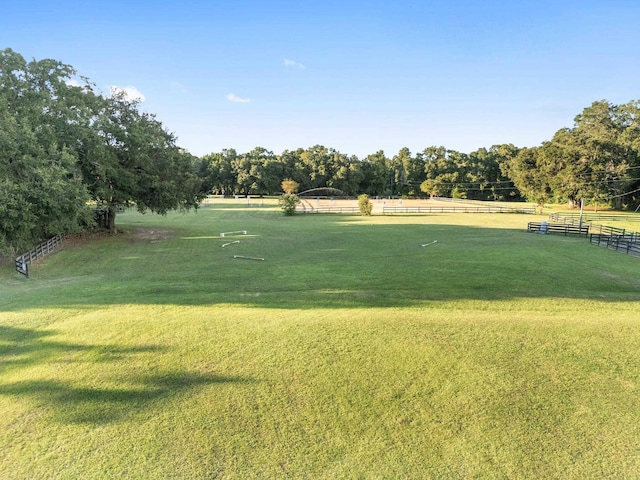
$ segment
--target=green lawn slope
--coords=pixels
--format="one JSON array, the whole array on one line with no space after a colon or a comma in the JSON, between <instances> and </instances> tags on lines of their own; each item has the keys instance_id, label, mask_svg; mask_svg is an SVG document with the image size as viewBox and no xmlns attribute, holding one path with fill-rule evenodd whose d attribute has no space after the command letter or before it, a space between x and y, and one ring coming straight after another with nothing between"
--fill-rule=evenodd
<instances>
[{"instance_id":1,"label":"green lawn slope","mask_svg":"<svg viewBox=\"0 0 640 480\"><path fill-rule=\"evenodd\" d=\"M196 213L156 216L126 212L117 217L123 235L67 240L64 247L32 267L29 281L5 264L0 268L0 479L65 478L203 479L298 478L638 478L640 474L640 259L590 245L586 239L526 233L526 223L544 217L504 214L378 215L311 215L283 216L273 201L254 209L233 200L213 202ZM219 235L246 229L246 234Z\"/></svg>"}]
</instances>

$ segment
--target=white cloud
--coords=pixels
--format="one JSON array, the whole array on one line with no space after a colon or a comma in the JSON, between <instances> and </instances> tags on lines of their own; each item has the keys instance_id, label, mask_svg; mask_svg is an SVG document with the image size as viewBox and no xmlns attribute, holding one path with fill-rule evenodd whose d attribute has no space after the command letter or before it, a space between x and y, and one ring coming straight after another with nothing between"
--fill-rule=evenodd
<instances>
[{"instance_id":1,"label":"white cloud","mask_svg":"<svg viewBox=\"0 0 640 480\"><path fill-rule=\"evenodd\" d=\"M243 98L239 97L233 93L229 93L226 97L228 101L234 102L237 103L247 103L251 102L251 98Z\"/></svg>"},{"instance_id":2,"label":"white cloud","mask_svg":"<svg viewBox=\"0 0 640 480\"><path fill-rule=\"evenodd\" d=\"M285 59L283 63L285 67L292 68L304 69L305 67L304 65L300 63L290 59Z\"/></svg>"},{"instance_id":3,"label":"white cloud","mask_svg":"<svg viewBox=\"0 0 640 480\"><path fill-rule=\"evenodd\" d=\"M123 93L126 99L132 101L137 100L141 102L145 101L146 98L136 87L132 86L121 87L117 86L110 86L110 91L111 95L119 93Z\"/></svg>"}]
</instances>

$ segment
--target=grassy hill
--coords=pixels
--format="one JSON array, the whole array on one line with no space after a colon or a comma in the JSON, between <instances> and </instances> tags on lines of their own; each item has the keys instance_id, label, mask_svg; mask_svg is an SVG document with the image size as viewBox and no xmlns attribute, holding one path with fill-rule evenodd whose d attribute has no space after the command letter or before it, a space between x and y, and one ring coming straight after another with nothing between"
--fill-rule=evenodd
<instances>
[{"instance_id":1,"label":"grassy hill","mask_svg":"<svg viewBox=\"0 0 640 480\"><path fill-rule=\"evenodd\" d=\"M257 209L232 201L219 201L191 214L160 217L129 212L118 216L124 235L74 240L32 268L29 281L6 265L0 271L0 478L633 478L640 475L640 403L638 395L640 371L640 260L590 245L583 239L526 233L526 223L536 217L509 214L405 215L382 216L316 215L285 217L271 202ZM247 234L219 235L245 229Z\"/></svg>"}]
</instances>

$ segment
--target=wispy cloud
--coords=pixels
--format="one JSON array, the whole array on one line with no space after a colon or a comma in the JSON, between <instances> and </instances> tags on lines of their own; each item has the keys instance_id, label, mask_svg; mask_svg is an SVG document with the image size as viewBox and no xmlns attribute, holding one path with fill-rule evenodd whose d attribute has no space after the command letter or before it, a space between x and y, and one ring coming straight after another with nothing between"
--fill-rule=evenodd
<instances>
[{"instance_id":1,"label":"wispy cloud","mask_svg":"<svg viewBox=\"0 0 640 480\"><path fill-rule=\"evenodd\" d=\"M234 102L237 103L247 103L251 102L251 98L243 98L239 97L233 93L229 93L226 97L228 101Z\"/></svg>"},{"instance_id":2,"label":"wispy cloud","mask_svg":"<svg viewBox=\"0 0 640 480\"><path fill-rule=\"evenodd\" d=\"M293 60L289 59L285 59L283 62L284 66L288 68L293 68L304 69L305 67L303 64Z\"/></svg>"},{"instance_id":3,"label":"wispy cloud","mask_svg":"<svg viewBox=\"0 0 640 480\"><path fill-rule=\"evenodd\" d=\"M120 86L111 86L110 91L111 95L114 95L120 93L124 94L125 98L131 101L137 100L141 102L145 101L146 97L134 86L118 87Z\"/></svg>"},{"instance_id":4,"label":"wispy cloud","mask_svg":"<svg viewBox=\"0 0 640 480\"><path fill-rule=\"evenodd\" d=\"M184 94L188 93L188 90L185 85L179 82L175 81L170 81L170 85L172 89Z\"/></svg>"}]
</instances>

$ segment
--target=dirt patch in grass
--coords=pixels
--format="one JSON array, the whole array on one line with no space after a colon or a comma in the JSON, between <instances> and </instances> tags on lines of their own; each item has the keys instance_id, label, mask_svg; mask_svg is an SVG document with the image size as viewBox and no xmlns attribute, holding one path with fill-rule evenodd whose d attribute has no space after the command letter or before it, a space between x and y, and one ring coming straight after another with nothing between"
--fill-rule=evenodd
<instances>
[{"instance_id":1,"label":"dirt patch in grass","mask_svg":"<svg viewBox=\"0 0 640 480\"><path fill-rule=\"evenodd\" d=\"M156 242L166 240L174 237L175 235L173 231L167 229L153 228L144 228L138 227L131 230L118 230L117 236L122 236L136 242ZM64 240L64 246L72 246L84 244L88 242L112 236L108 230L100 229L67 235Z\"/></svg>"},{"instance_id":2,"label":"dirt patch in grass","mask_svg":"<svg viewBox=\"0 0 640 480\"><path fill-rule=\"evenodd\" d=\"M163 241L174 237L174 233L170 230L166 229L150 228L135 228L131 233L131 237L134 241L149 242L153 243Z\"/></svg>"},{"instance_id":3,"label":"dirt patch in grass","mask_svg":"<svg viewBox=\"0 0 640 480\"><path fill-rule=\"evenodd\" d=\"M92 241L99 239L108 237L110 235L107 230L99 229L94 230L90 230L66 235L62 243L63 247L71 247L85 244Z\"/></svg>"},{"instance_id":4,"label":"dirt patch in grass","mask_svg":"<svg viewBox=\"0 0 640 480\"><path fill-rule=\"evenodd\" d=\"M139 228L141 227L130 230L119 230L115 237L122 236L134 242L157 242L166 240L174 237L175 235L173 231L167 229L151 228ZM71 247L80 246L91 242L108 238L113 235L107 230L98 229L96 230L88 231L75 234L71 234L66 236L63 242L63 247Z\"/></svg>"}]
</instances>

